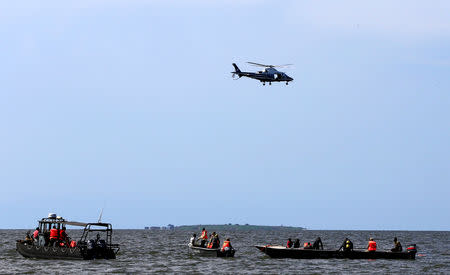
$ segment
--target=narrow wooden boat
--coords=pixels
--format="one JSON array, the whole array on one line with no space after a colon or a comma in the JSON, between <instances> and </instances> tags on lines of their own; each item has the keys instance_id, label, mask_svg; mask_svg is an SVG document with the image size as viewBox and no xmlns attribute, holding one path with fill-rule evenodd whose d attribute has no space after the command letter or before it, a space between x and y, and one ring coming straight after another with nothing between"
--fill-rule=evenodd
<instances>
[{"instance_id":1,"label":"narrow wooden boat","mask_svg":"<svg viewBox=\"0 0 450 275\"><path fill-rule=\"evenodd\" d=\"M116 255L119 250L119 245L112 243L112 226L108 223L86 223L67 221L59 217L50 217L39 220L39 226L40 232L38 238L33 241L16 240L16 249L18 253L27 258L56 259L79 260L100 259L115 259ZM60 230L65 225L85 227L79 240L70 244L62 241L58 241L51 246L49 240L49 232L53 225ZM96 238L92 238L92 234L96 234Z\"/></svg>"},{"instance_id":2,"label":"narrow wooden boat","mask_svg":"<svg viewBox=\"0 0 450 275\"><path fill-rule=\"evenodd\" d=\"M195 246L191 244L188 245L190 253L195 253L202 256L217 257L234 257L235 251L236 250L232 249L229 251L225 251L227 252L222 251L218 248L213 249L201 247L202 246Z\"/></svg>"},{"instance_id":3,"label":"narrow wooden boat","mask_svg":"<svg viewBox=\"0 0 450 275\"><path fill-rule=\"evenodd\" d=\"M332 258L361 259L414 259L417 251L414 247L404 252L378 251L372 252L357 250L350 251L348 252L332 250L318 250L298 248L287 248L283 246L273 246L268 245L264 246L254 246L262 252L273 258L285 258L308 259L328 259Z\"/></svg>"}]
</instances>

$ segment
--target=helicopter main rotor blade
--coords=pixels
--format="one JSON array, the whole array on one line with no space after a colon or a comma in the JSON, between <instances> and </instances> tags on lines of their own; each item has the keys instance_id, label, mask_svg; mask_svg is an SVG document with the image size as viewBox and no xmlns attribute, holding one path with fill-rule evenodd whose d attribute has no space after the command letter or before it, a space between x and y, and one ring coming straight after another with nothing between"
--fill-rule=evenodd
<instances>
[{"instance_id":1,"label":"helicopter main rotor blade","mask_svg":"<svg viewBox=\"0 0 450 275\"><path fill-rule=\"evenodd\" d=\"M266 67L274 67L272 65L268 65L252 62L247 62L247 63L255 66Z\"/></svg>"},{"instance_id":2,"label":"helicopter main rotor blade","mask_svg":"<svg viewBox=\"0 0 450 275\"><path fill-rule=\"evenodd\" d=\"M272 67L288 67L293 65L295 64L286 64L282 65L275 65Z\"/></svg>"},{"instance_id":3,"label":"helicopter main rotor blade","mask_svg":"<svg viewBox=\"0 0 450 275\"><path fill-rule=\"evenodd\" d=\"M252 62L247 62L247 63L252 65L257 66L268 68L272 68L277 67L281 68L284 67L292 66L293 64L276 65L268 65Z\"/></svg>"}]
</instances>

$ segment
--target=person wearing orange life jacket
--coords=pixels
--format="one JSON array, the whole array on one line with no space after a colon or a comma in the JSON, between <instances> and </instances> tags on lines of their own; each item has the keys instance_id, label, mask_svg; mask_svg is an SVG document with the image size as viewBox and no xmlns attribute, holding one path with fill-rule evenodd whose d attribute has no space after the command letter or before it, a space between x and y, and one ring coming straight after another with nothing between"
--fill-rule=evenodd
<instances>
[{"instance_id":1,"label":"person wearing orange life jacket","mask_svg":"<svg viewBox=\"0 0 450 275\"><path fill-rule=\"evenodd\" d=\"M305 242L304 245L303 249L313 249L313 247L310 242Z\"/></svg>"},{"instance_id":2,"label":"person wearing orange life jacket","mask_svg":"<svg viewBox=\"0 0 450 275\"><path fill-rule=\"evenodd\" d=\"M64 225L60 231L59 229L59 240L61 243L66 242L66 241L68 237L66 232L66 228Z\"/></svg>"},{"instance_id":3,"label":"person wearing orange life jacket","mask_svg":"<svg viewBox=\"0 0 450 275\"><path fill-rule=\"evenodd\" d=\"M39 240L38 239L39 234L40 230L38 226L34 232L33 231L33 236L32 236L35 241Z\"/></svg>"},{"instance_id":4,"label":"person wearing orange life jacket","mask_svg":"<svg viewBox=\"0 0 450 275\"><path fill-rule=\"evenodd\" d=\"M220 248L220 242L219 235L215 232L213 232L210 237L210 240L207 248L215 249Z\"/></svg>"},{"instance_id":5,"label":"person wearing orange life jacket","mask_svg":"<svg viewBox=\"0 0 450 275\"><path fill-rule=\"evenodd\" d=\"M59 231L60 230L56 229L56 226L52 226L54 227L50 230L50 246L53 246L55 242L57 242L59 238Z\"/></svg>"},{"instance_id":6,"label":"person wearing orange life jacket","mask_svg":"<svg viewBox=\"0 0 450 275\"><path fill-rule=\"evenodd\" d=\"M204 227L202 230L201 237L199 238L204 239L208 239L207 232L207 231Z\"/></svg>"},{"instance_id":7,"label":"person wearing orange life jacket","mask_svg":"<svg viewBox=\"0 0 450 275\"><path fill-rule=\"evenodd\" d=\"M205 244L208 238L206 229L204 227L202 230L201 236L200 238L201 242L200 246L203 247L205 247Z\"/></svg>"},{"instance_id":8,"label":"person wearing orange life jacket","mask_svg":"<svg viewBox=\"0 0 450 275\"><path fill-rule=\"evenodd\" d=\"M208 243L207 248L213 248L213 243L215 239L216 232L214 232L210 235L210 239Z\"/></svg>"},{"instance_id":9,"label":"person wearing orange life jacket","mask_svg":"<svg viewBox=\"0 0 450 275\"><path fill-rule=\"evenodd\" d=\"M231 250L232 248L230 241L229 237L228 239L227 237L226 242L225 240L221 249L222 252L225 252Z\"/></svg>"},{"instance_id":10,"label":"person wearing orange life jacket","mask_svg":"<svg viewBox=\"0 0 450 275\"><path fill-rule=\"evenodd\" d=\"M373 252L376 251L377 247L377 245L373 238L370 238L368 244L367 249L369 252Z\"/></svg>"}]
</instances>

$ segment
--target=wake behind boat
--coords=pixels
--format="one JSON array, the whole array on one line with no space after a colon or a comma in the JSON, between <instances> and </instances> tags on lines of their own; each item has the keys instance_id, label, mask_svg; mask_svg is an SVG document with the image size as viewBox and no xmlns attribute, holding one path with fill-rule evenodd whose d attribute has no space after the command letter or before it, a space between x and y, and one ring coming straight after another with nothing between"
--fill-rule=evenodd
<instances>
[{"instance_id":1,"label":"wake behind boat","mask_svg":"<svg viewBox=\"0 0 450 275\"><path fill-rule=\"evenodd\" d=\"M86 260L93 259L115 259L119 248L119 244L112 244L112 226L108 223L87 223L68 221L53 214L49 214L48 218L44 218L39 221L39 225L31 237L27 232L27 240L18 240L16 243L16 250L23 256L29 258L54 259ZM70 239L65 231L65 225L84 227L81 237L76 241ZM95 240L92 236L93 233L96 234Z\"/></svg>"},{"instance_id":2,"label":"wake behind boat","mask_svg":"<svg viewBox=\"0 0 450 275\"><path fill-rule=\"evenodd\" d=\"M287 248L283 246L257 245L255 247L272 258L284 258L307 259L331 259L329 258L348 259L415 259L416 251L415 245L411 245L407 251L405 252L377 251L370 251L354 250L350 251L328 250L321 250L297 248Z\"/></svg>"}]
</instances>

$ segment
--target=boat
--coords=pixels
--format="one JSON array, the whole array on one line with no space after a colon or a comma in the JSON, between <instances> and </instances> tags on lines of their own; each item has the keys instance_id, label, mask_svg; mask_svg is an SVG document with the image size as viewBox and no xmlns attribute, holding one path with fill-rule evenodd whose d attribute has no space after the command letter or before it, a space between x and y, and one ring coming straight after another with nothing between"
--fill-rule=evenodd
<instances>
[{"instance_id":1,"label":"boat","mask_svg":"<svg viewBox=\"0 0 450 275\"><path fill-rule=\"evenodd\" d=\"M27 258L52 259L82 260L99 259L115 259L120 248L118 244L112 244L112 225L108 223L96 222L98 223L87 223L71 221L67 221L61 217L58 217L54 214L49 214L48 218L44 218L38 221L40 231L37 239L33 241L16 240L16 249L18 253ZM82 235L77 241L73 240L69 242L56 242L52 245L50 245L49 237L51 228L54 226L59 230L67 225L72 226L83 227ZM92 234L96 234L94 239Z\"/></svg>"},{"instance_id":2,"label":"boat","mask_svg":"<svg viewBox=\"0 0 450 275\"><path fill-rule=\"evenodd\" d=\"M371 251L355 250L346 252L334 250L321 250L297 248L287 248L283 246L257 245L255 247L272 258L284 258L307 259L328 259L332 258L345 259L410 259L414 260L417 251L415 245L410 245L405 252L377 251Z\"/></svg>"},{"instance_id":3,"label":"boat","mask_svg":"<svg viewBox=\"0 0 450 275\"><path fill-rule=\"evenodd\" d=\"M215 257L234 257L235 251L236 250L232 249L228 251L223 251L222 252L220 248L207 248L195 245L190 244L188 245L190 253L194 253L202 256Z\"/></svg>"}]
</instances>

